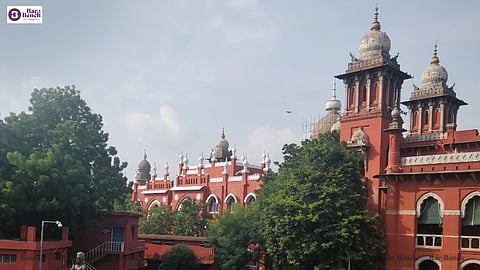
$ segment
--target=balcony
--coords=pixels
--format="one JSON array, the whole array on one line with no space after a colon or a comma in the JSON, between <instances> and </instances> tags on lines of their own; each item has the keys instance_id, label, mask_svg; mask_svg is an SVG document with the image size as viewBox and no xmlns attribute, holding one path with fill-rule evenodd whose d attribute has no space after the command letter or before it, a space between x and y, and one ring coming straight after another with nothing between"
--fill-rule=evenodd
<instances>
[{"instance_id":1,"label":"balcony","mask_svg":"<svg viewBox=\"0 0 480 270\"><path fill-rule=\"evenodd\" d=\"M480 251L480 236L461 236L461 240L460 245L461 249L468 250Z\"/></svg>"},{"instance_id":2,"label":"balcony","mask_svg":"<svg viewBox=\"0 0 480 270\"><path fill-rule=\"evenodd\" d=\"M420 234L416 234L416 245L417 247L430 248L441 248L442 246L442 235L421 234Z\"/></svg>"}]
</instances>

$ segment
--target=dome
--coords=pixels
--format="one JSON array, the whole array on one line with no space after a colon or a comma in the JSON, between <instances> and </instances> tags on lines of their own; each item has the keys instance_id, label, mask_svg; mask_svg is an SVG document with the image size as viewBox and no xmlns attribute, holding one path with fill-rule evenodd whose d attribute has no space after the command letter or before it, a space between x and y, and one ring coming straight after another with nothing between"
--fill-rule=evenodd
<instances>
[{"instance_id":1,"label":"dome","mask_svg":"<svg viewBox=\"0 0 480 270\"><path fill-rule=\"evenodd\" d=\"M325 109L328 111L333 110L337 111L341 110L341 102L339 100L335 99L332 97L333 98L326 102Z\"/></svg>"},{"instance_id":2,"label":"dome","mask_svg":"<svg viewBox=\"0 0 480 270\"><path fill-rule=\"evenodd\" d=\"M151 168L151 167L150 163L146 160L147 156L146 152L145 154L144 152L144 158L143 160L139 162L138 166L138 170L140 171L144 171L149 172Z\"/></svg>"},{"instance_id":3,"label":"dome","mask_svg":"<svg viewBox=\"0 0 480 270\"><path fill-rule=\"evenodd\" d=\"M369 138L367 134L364 131L362 127L359 127L357 131L353 134L351 139L351 143L361 145L369 145Z\"/></svg>"},{"instance_id":4,"label":"dome","mask_svg":"<svg viewBox=\"0 0 480 270\"><path fill-rule=\"evenodd\" d=\"M371 26L370 32L364 35L360 43L359 49L360 55L360 60L367 60L371 58L375 58L379 56L389 56L389 52L391 45L390 39L387 34L379 30L381 29L380 24L378 20L378 8L376 8L375 19Z\"/></svg>"},{"instance_id":5,"label":"dome","mask_svg":"<svg viewBox=\"0 0 480 270\"><path fill-rule=\"evenodd\" d=\"M229 156L229 152L228 150L229 144L227 140L225 138L224 130L222 130L221 138L220 139L217 143L215 147L214 156L215 159L219 161L224 161Z\"/></svg>"},{"instance_id":6,"label":"dome","mask_svg":"<svg viewBox=\"0 0 480 270\"><path fill-rule=\"evenodd\" d=\"M337 129L333 129L333 128L337 122L337 120L342 116L337 112L339 111L333 111L333 110L328 112L328 113L315 123L313 131L312 130L311 138L318 138L320 134L324 134L331 131Z\"/></svg>"},{"instance_id":7,"label":"dome","mask_svg":"<svg viewBox=\"0 0 480 270\"><path fill-rule=\"evenodd\" d=\"M421 83L422 81L422 87L424 88L428 88L437 85L445 85L448 79L448 74L446 70L443 66L439 65L439 59L437 56L437 45L435 45L434 54L431 61L431 65L427 68L426 68L422 74Z\"/></svg>"}]
</instances>

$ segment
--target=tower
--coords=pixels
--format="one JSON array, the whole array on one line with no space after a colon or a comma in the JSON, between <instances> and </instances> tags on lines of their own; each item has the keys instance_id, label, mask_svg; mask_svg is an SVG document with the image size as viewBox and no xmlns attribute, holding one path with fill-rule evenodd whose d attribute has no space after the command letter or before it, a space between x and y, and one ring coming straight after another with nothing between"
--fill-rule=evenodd
<instances>
[{"instance_id":1,"label":"tower","mask_svg":"<svg viewBox=\"0 0 480 270\"><path fill-rule=\"evenodd\" d=\"M381 31L381 26L378 20L378 8L377 8L369 32L362 37L359 48L360 55L358 59L351 53L351 60L345 73L335 77L342 80L345 86L345 103L344 112L341 118L341 124L340 139L347 142L349 146L362 152L364 156L365 184L369 198L367 208L374 213L379 212L379 181L372 176L383 173L387 165L387 157L382 153L387 153L389 142L389 134L384 132L392 121L392 111L394 107L399 107L400 91L404 80L412 78L408 74L400 70L400 66L397 61L397 56L391 57L389 52L391 45L388 35Z\"/></svg>"},{"instance_id":2,"label":"tower","mask_svg":"<svg viewBox=\"0 0 480 270\"><path fill-rule=\"evenodd\" d=\"M424 71L421 78L421 87L415 86L408 101L402 102L408 107L410 119L408 138L411 140L415 138L421 139L421 137L429 136L433 138L445 138L444 134L448 128L456 129L457 118L457 114L459 107L468 103L457 98L452 86L450 87L447 86L448 74L445 68L439 64L440 61L437 55L437 45L435 45L433 56L429 66Z\"/></svg>"}]
</instances>

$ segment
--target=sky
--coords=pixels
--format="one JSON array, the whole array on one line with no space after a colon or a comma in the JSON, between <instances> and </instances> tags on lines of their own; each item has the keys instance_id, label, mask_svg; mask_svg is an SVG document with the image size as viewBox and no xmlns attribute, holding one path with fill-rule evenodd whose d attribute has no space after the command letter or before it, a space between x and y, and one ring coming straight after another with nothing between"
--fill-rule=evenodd
<instances>
[{"instance_id":1,"label":"sky","mask_svg":"<svg viewBox=\"0 0 480 270\"><path fill-rule=\"evenodd\" d=\"M219 139L223 128L231 149L235 145L238 156L246 155L250 164L259 165L264 151L274 161L282 161L281 147L287 143L299 143L308 136L311 124L325 113L325 104L331 96L333 76L344 73L352 53L358 57L358 47L362 36L369 32L376 4L379 9L379 22L391 41L390 55L399 54L398 60L402 70L414 77L403 84L401 100L407 100L415 84L420 86L421 74L429 65L436 44L441 65L448 69L448 85L455 83L456 96L470 104L459 110L458 129L475 129L480 127L476 118L480 113L479 71L480 55L480 1L469 0L459 1L408 0L404 1L236 0L217 0L71 1L7 0L0 2L1 61L0 68L0 118L27 110L32 89L75 85L92 111L103 115L104 131L109 133L109 144L117 148L120 159L129 163L124 175L132 180L145 149L152 167L156 162L160 176L167 161L170 165L170 172L175 175L180 153L188 156L191 165L196 165L198 157L202 154L207 157ZM8 5L43 5L43 24L21 25L6 24L6 9ZM337 98L343 101L344 84L337 80Z\"/></svg>"}]
</instances>

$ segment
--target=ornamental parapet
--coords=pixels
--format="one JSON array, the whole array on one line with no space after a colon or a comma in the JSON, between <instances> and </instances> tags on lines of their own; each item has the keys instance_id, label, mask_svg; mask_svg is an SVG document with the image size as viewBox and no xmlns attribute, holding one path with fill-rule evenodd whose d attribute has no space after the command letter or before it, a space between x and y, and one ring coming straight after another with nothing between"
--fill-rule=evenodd
<instances>
[{"instance_id":1,"label":"ornamental parapet","mask_svg":"<svg viewBox=\"0 0 480 270\"><path fill-rule=\"evenodd\" d=\"M422 165L439 164L453 163L470 162L480 162L480 152L469 152L467 153L455 153L449 154L431 155L419 156L407 157L401 158L401 165L404 166Z\"/></svg>"},{"instance_id":2,"label":"ornamental parapet","mask_svg":"<svg viewBox=\"0 0 480 270\"><path fill-rule=\"evenodd\" d=\"M429 134L413 135L409 135L405 138L405 142L418 142L425 141L438 140L445 139L448 137L448 133L446 132L444 133L435 133Z\"/></svg>"}]
</instances>

